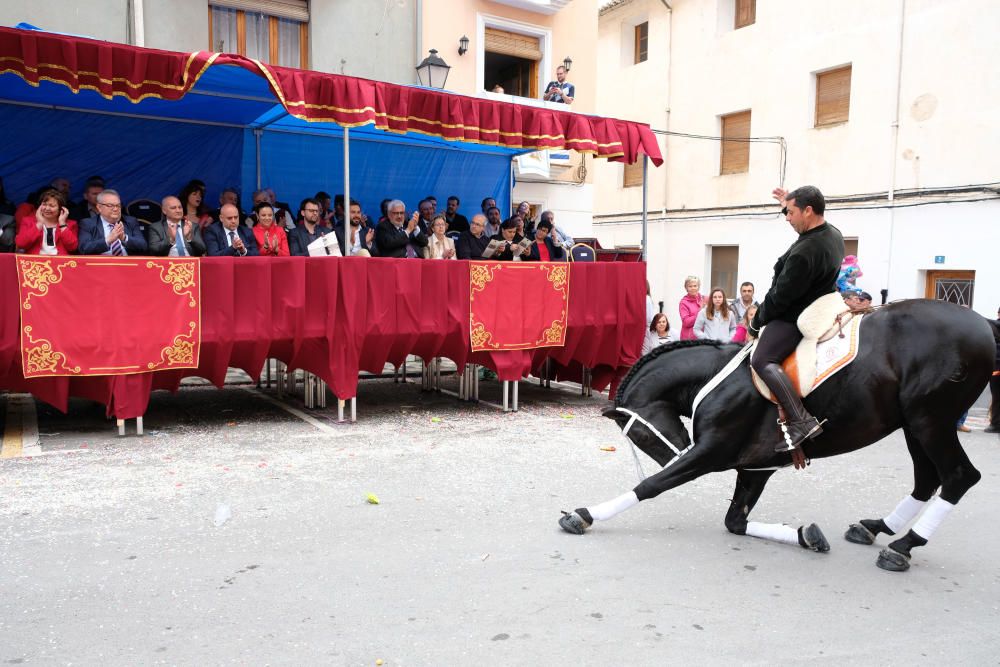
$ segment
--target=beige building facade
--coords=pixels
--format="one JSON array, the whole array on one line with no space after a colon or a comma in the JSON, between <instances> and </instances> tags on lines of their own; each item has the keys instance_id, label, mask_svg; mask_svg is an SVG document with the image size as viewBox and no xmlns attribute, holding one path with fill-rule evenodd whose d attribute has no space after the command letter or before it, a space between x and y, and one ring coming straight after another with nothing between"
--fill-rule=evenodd
<instances>
[{"instance_id":1,"label":"beige building facade","mask_svg":"<svg viewBox=\"0 0 1000 667\"><path fill-rule=\"evenodd\" d=\"M771 201L771 188L815 184L830 200L827 219L841 229L865 272L858 284L876 296L885 288L890 299L945 295L994 317L1000 301L1000 268L993 259L1000 240L995 162L1000 136L991 126L1000 98L1000 82L991 73L1000 59L994 28L1000 21L1000 6L989 0L916 0L817 2L786 0L619 0L602 5L599 23L598 113L647 122L664 133L665 167L649 171L649 274L654 300L662 300L673 326L679 326L677 309L685 275L700 275L705 291L718 284L732 293L744 280L754 282L760 295L770 283L773 262L795 238ZM594 232L606 245L640 242L641 186L625 187L623 166L611 164L596 169ZM634 26L648 21L648 61L632 63Z\"/></svg>"}]
</instances>

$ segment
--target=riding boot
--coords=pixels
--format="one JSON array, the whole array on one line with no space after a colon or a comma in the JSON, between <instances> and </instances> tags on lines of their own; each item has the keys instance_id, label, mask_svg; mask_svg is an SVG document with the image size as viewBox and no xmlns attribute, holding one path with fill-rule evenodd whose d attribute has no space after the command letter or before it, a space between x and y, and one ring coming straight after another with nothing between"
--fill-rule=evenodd
<instances>
[{"instance_id":1,"label":"riding boot","mask_svg":"<svg viewBox=\"0 0 1000 667\"><path fill-rule=\"evenodd\" d=\"M775 447L775 451L791 451L797 448L807 439L814 438L822 433L823 429L819 421L805 410L800 398L791 381L778 364L768 364L762 370L758 370L758 374L771 391L780 404L787 416L786 421L778 420L784 437L784 444Z\"/></svg>"}]
</instances>

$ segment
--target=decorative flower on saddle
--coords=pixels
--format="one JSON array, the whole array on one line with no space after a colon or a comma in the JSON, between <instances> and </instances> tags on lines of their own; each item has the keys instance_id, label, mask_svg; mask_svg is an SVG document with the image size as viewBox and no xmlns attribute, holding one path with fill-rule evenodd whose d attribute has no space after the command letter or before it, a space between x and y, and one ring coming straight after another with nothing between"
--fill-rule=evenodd
<instances>
[{"instance_id":1,"label":"decorative flower on saddle","mask_svg":"<svg viewBox=\"0 0 1000 667\"><path fill-rule=\"evenodd\" d=\"M860 288L856 286L856 280L864 275L857 261L856 255L848 255L843 259L837 281L837 289L842 294L853 292L861 292Z\"/></svg>"}]
</instances>

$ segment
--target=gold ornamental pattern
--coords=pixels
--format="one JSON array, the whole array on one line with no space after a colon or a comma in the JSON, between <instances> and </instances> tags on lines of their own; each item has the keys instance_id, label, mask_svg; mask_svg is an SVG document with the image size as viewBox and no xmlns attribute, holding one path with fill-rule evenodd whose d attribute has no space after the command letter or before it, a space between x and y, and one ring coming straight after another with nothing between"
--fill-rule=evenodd
<instances>
[{"instance_id":1,"label":"gold ornamental pattern","mask_svg":"<svg viewBox=\"0 0 1000 667\"><path fill-rule=\"evenodd\" d=\"M543 332L541 340L537 343L548 346L564 344L565 328L564 324L565 312L559 319L553 320L552 324Z\"/></svg>"},{"instance_id":2,"label":"gold ornamental pattern","mask_svg":"<svg viewBox=\"0 0 1000 667\"><path fill-rule=\"evenodd\" d=\"M563 263L556 265L543 265L543 270L546 270L548 274L548 279L552 284L554 289L563 293L565 299L565 292L569 282L569 266Z\"/></svg>"},{"instance_id":3,"label":"gold ornamental pattern","mask_svg":"<svg viewBox=\"0 0 1000 667\"><path fill-rule=\"evenodd\" d=\"M494 271L501 266L494 264L494 265L472 262L470 265L470 279L471 295L478 291L485 289L486 285L492 282L494 278Z\"/></svg>"},{"instance_id":4,"label":"gold ornamental pattern","mask_svg":"<svg viewBox=\"0 0 1000 667\"><path fill-rule=\"evenodd\" d=\"M32 258L18 257L18 266L22 287L27 289L22 307L26 310L31 310L31 296L41 297L48 293L49 286L63 281L63 267L77 267L77 262L73 260L59 262L53 269L53 260L49 259L41 260Z\"/></svg>"},{"instance_id":5,"label":"gold ornamental pattern","mask_svg":"<svg viewBox=\"0 0 1000 667\"><path fill-rule=\"evenodd\" d=\"M174 338L172 344L162 348L160 362L150 362L147 366L149 370L153 370L160 366L175 367L192 367L195 362L195 343L194 336L197 325L193 320L189 325L189 331L185 334L180 334Z\"/></svg>"},{"instance_id":6,"label":"gold ornamental pattern","mask_svg":"<svg viewBox=\"0 0 1000 667\"><path fill-rule=\"evenodd\" d=\"M481 349L485 347L490 347L495 349L500 348L498 344L492 342L492 334L486 330L484 324L480 322L473 322L471 330L471 340L473 349Z\"/></svg>"},{"instance_id":7,"label":"gold ornamental pattern","mask_svg":"<svg viewBox=\"0 0 1000 667\"><path fill-rule=\"evenodd\" d=\"M160 277L163 282L171 286L175 294L188 297L190 307L196 307L197 301L191 290L196 284L196 275L197 259L182 261L170 261L165 263L149 261L145 264L149 268L157 267L160 273Z\"/></svg>"},{"instance_id":8,"label":"gold ornamental pattern","mask_svg":"<svg viewBox=\"0 0 1000 667\"><path fill-rule=\"evenodd\" d=\"M41 374L53 374L61 369L77 375L81 370L80 366L72 367L66 364L67 358L63 353L53 350L51 342L45 339L35 339L31 336L33 328L29 325L24 327L23 331L28 340L30 346L25 348L22 356L24 377L30 377Z\"/></svg>"}]
</instances>

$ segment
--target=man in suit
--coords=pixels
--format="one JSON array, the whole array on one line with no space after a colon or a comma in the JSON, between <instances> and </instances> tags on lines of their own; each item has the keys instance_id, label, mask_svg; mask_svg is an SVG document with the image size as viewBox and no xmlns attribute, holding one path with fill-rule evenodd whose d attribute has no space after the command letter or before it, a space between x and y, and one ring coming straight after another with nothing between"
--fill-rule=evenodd
<instances>
[{"instance_id":1,"label":"man in suit","mask_svg":"<svg viewBox=\"0 0 1000 667\"><path fill-rule=\"evenodd\" d=\"M211 224L204 230L204 239L208 256L259 256L259 251L252 230L248 227L240 224L240 215L239 210L234 204L224 204L220 210L220 221Z\"/></svg>"},{"instance_id":2,"label":"man in suit","mask_svg":"<svg viewBox=\"0 0 1000 667\"><path fill-rule=\"evenodd\" d=\"M99 214L97 208L97 196L104 190L104 183L103 179L93 177L86 182L83 192L83 199L70 207L70 219L82 221L95 216Z\"/></svg>"},{"instance_id":3,"label":"man in suit","mask_svg":"<svg viewBox=\"0 0 1000 667\"><path fill-rule=\"evenodd\" d=\"M87 255L113 255L117 256L146 254L148 249L144 233L137 220L130 216L123 216L120 197L115 190L105 189L96 196L97 215L79 222L79 253Z\"/></svg>"},{"instance_id":4,"label":"man in suit","mask_svg":"<svg viewBox=\"0 0 1000 667\"><path fill-rule=\"evenodd\" d=\"M330 228L319 224L320 220L321 208L319 202L311 197L301 201L299 214L302 220L295 228L288 232L289 251L292 256L309 256L308 246L316 240L331 232ZM342 232L340 238L343 251Z\"/></svg>"},{"instance_id":5,"label":"man in suit","mask_svg":"<svg viewBox=\"0 0 1000 667\"><path fill-rule=\"evenodd\" d=\"M477 260L482 259L482 253L489 244L490 238L485 232L486 217L482 214L475 214L472 219L469 230L461 232L456 242L456 254L458 259Z\"/></svg>"},{"instance_id":6,"label":"man in suit","mask_svg":"<svg viewBox=\"0 0 1000 667\"><path fill-rule=\"evenodd\" d=\"M154 256L204 256L207 250L199 227L184 219L184 210L179 198L172 196L163 197L161 205L164 218L159 221L151 224L147 227L147 240L150 254Z\"/></svg>"},{"instance_id":7,"label":"man in suit","mask_svg":"<svg viewBox=\"0 0 1000 667\"><path fill-rule=\"evenodd\" d=\"M422 233L418 225L420 214L416 212L406 221L405 204L400 200L393 200L387 205L388 215L388 220L380 222L376 230L376 244L382 257L406 258L421 257L419 249L427 246L429 242L427 236Z\"/></svg>"},{"instance_id":8,"label":"man in suit","mask_svg":"<svg viewBox=\"0 0 1000 667\"><path fill-rule=\"evenodd\" d=\"M543 220L539 222L534 231L534 242L530 249L529 255L523 259L527 261L566 261L566 254L565 249L556 243L553 238L551 223Z\"/></svg>"}]
</instances>

